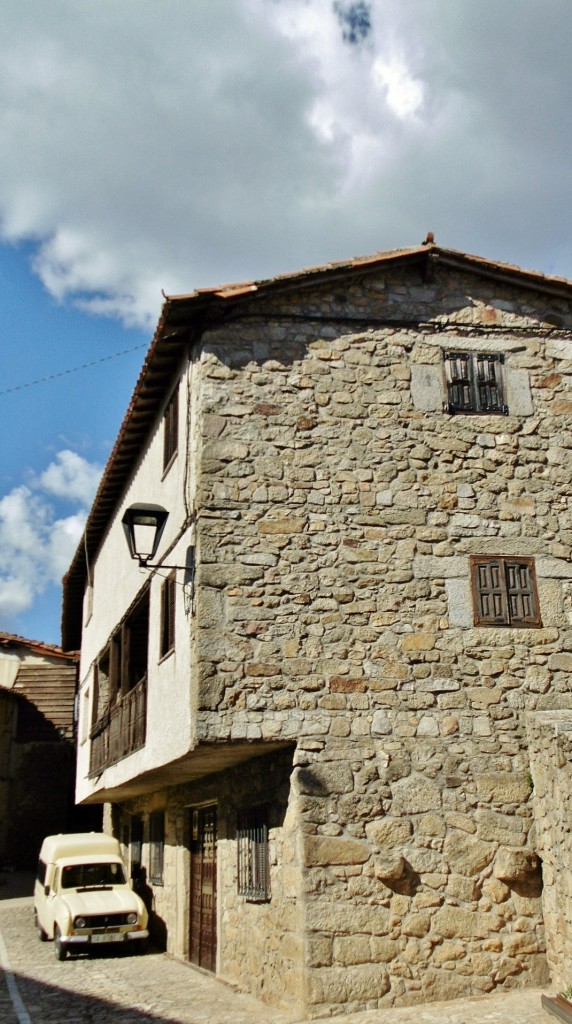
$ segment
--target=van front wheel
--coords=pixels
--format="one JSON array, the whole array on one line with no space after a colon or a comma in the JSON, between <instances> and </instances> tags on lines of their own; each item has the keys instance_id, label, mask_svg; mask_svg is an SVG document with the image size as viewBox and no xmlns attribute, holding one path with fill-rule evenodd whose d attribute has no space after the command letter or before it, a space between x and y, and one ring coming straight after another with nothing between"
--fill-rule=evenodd
<instances>
[{"instance_id":1,"label":"van front wheel","mask_svg":"<svg viewBox=\"0 0 572 1024\"><path fill-rule=\"evenodd\" d=\"M55 941L55 953L57 961L64 961L67 956L67 950L66 946L62 943L61 936L61 932L58 926L56 926L54 939Z\"/></svg>"},{"instance_id":2,"label":"van front wheel","mask_svg":"<svg viewBox=\"0 0 572 1024\"><path fill-rule=\"evenodd\" d=\"M34 913L34 922L37 929L40 941L45 942L48 940L48 935L44 929L43 929L39 923L36 910Z\"/></svg>"}]
</instances>

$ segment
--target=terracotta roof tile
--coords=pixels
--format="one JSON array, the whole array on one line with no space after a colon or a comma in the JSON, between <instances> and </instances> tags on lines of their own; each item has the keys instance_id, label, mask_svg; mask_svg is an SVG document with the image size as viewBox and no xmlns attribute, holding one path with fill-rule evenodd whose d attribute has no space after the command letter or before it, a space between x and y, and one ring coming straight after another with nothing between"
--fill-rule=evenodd
<instances>
[{"instance_id":1,"label":"terracotta roof tile","mask_svg":"<svg viewBox=\"0 0 572 1024\"><path fill-rule=\"evenodd\" d=\"M35 653L63 659L67 661L77 661L79 658L79 652L64 652L60 646L47 644L43 642L31 640L18 635L4 632L0 632L0 648L8 649L14 647L24 647Z\"/></svg>"}]
</instances>

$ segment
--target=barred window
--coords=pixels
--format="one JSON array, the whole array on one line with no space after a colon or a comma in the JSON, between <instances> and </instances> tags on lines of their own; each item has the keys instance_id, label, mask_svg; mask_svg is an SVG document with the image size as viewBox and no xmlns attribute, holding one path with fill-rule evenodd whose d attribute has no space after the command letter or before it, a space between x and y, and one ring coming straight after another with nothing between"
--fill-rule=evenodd
<instances>
[{"instance_id":1,"label":"barred window","mask_svg":"<svg viewBox=\"0 0 572 1024\"><path fill-rule=\"evenodd\" d=\"M164 849L165 825L163 812L155 812L150 815L149 824L149 879L152 883L159 884L163 883Z\"/></svg>"},{"instance_id":2,"label":"barred window","mask_svg":"<svg viewBox=\"0 0 572 1024\"><path fill-rule=\"evenodd\" d=\"M508 414L508 408L505 402L503 391L502 368L505 357L501 354L458 352L446 352L444 356L447 387L447 411L451 413L467 413Z\"/></svg>"},{"instance_id":3,"label":"barred window","mask_svg":"<svg viewBox=\"0 0 572 1024\"><path fill-rule=\"evenodd\" d=\"M163 446L163 470L167 469L175 455L178 448L178 390L175 390L166 407L163 418L164 425Z\"/></svg>"},{"instance_id":4,"label":"barred window","mask_svg":"<svg viewBox=\"0 0 572 1024\"><path fill-rule=\"evenodd\" d=\"M243 810L238 813L237 824L238 894L244 896L249 902L267 902L270 898L270 883L268 829L268 806L264 805Z\"/></svg>"},{"instance_id":5,"label":"barred window","mask_svg":"<svg viewBox=\"0 0 572 1024\"><path fill-rule=\"evenodd\" d=\"M172 571L162 584L161 593L161 616L160 657L163 657L173 649L175 645L175 618L176 596L176 571Z\"/></svg>"},{"instance_id":6,"label":"barred window","mask_svg":"<svg viewBox=\"0 0 572 1024\"><path fill-rule=\"evenodd\" d=\"M517 628L540 627L541 623L533 559L500 557L474 556L471 561L475 624L509 626Z\"/></svg>"}]
</instances>

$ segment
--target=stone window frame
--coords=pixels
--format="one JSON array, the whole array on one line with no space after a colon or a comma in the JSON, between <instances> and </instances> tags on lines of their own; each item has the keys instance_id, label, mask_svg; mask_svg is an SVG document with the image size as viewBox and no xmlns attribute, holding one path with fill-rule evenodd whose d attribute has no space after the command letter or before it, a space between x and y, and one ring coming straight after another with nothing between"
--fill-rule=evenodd
<instances>
[{"instance_id":1,"label":"stone window frame","mask_svg":"<svg viewBox=\"0 0 572 1024\"><path fill-rule=\"evenodd\" d=\"M507 337L499 338L459 336L446 337L426 337L416 343L411 364L411 397L414 409L421 412L438 414L447 412L447 388L443 352L460 352L502 355L504 360L502 370L504 401L508 406L508 415L519 417L529 417L535 414L529 368L519 365L518 356L525 347L519 339ZM474 417L484 417L485 413L469 414ZM498 421L500 416L492 414Z\"/></svg>"},{"instance_id":2,"label":"stone window frame","mask_svg":"<svg viewBox=\"0 0 572 1024\"><path fill-rule=\"evenodd\" d=\"M453 415L508 415L509 409L505 399L506 391L504 376L504 366L505 358L503 352L476 351L456 348L443 350L443 362L446 390L446 411Z\"/></svg>"},{"instance_id":3,"label":"stone window frame","mask_svg":"<svg viewBox=\"0 0 572 1024\"><path fill-rule=\"evenodd\" d=\"M248 902L257 903L265 903L271 900L270 881L269 825L269 804L260 804L239 810L237 814L237 893Z\"/></svg>"},{"instance_id":4,"label":"stone window frame","mask_svg":"<svg viewBox=\"0 0 572 1024\"><path fill-rule=\"evenodd\" d=\"M473 555L470 559L474 620L475 626L497 626L513 628L540 628L542 624L538 594L534 559L529 557L509 556Z\"/></svg>"}]
</instances>

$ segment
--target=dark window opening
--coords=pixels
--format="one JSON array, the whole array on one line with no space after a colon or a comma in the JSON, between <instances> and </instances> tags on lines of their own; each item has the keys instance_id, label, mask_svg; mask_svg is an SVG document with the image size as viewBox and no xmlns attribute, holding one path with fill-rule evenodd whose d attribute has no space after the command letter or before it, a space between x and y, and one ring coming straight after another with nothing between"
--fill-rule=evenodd
<instances>
[{"instance_id":1,"label":"dark window opening","mask_svg":"<svg viewBox=\"0 0 572 1024\"><path fill-rule=\"evenodd\" d=\"M149 881L155 884L162 884L163 880L165 828L164 819L164 812L155 812L150 815L149 822Z\"/></svg>"},{"instance_id":2,"label":"dark window opening","mask_svg":"<svg viewBox=\"0 0 572 1024\"><path fill-rule=\"evenodd\" d=\"M533 559L500 557L474 556L471 560L473 595L476 625L498 625L518 628L539 627L541 622Z\"/></svg>"},{"instance_id":3,"label":"dark window opening","mask_svg":"<svg viewBox=\"0 0 572 1024\"><path fill-rule=\"evenodd\" d=\"M176 453L178 448L178 390L175 390L169 401L165 410L163 419L164 425L163 469L165 470L170 464Z\"/></svg>"},{"instance_id":4,"label":"dark window opening","mask_svg":"<svg viewBox=\"0 0 572 1024\"><path fill-rule=\"evenodd\" d=\"M131 818L130 837L130 863L131 877L135 878L139 876L141 872L142 862L143 826L143 820L139 817L135 816Z\"/></svg>"},{"instance_id":5,"label":"dark window opening","mask_svg":"<svg viewBox=\"0 0 572 1024\"><path fill-rule=\"evenodd\" d=\"M270 877L268 831L268 807L264 805L239 811L237 818L237 858L238 894L244 896L249 902L267 902L270 898Z\"/></svg>"},{"instance_id":6,"label":"dark window opening","mask_svg":"<svg viewBox=\"0 0 572 1024\"><path fill-rule=\"evenodd\" d=\"M508 414L508 408L505 402L502 376L503 354L456 352L447 352L444 357L447 386L447 412L454 413Z\"/></svg>"},{"instance_id":7,"label":"dark window opening","mask_svg":"<svg viewBox=\"0 0 572 1024\"><path fill-rule=\"evenodd\" d=\"M160 656L162 657L174 649L175 643L175 618L176 596L176 573L174 570L163 582L161 590L161 617Z\"/></svg>"},{"instance_id":8,"label":"dark window opening","mask_svg":"<svg viewBox=\"0 0 572 1024\"><path fill-rule=\"evenodd\" d=\"M96 689L94 703L94 721L100 720L118 701L146 679L148 663L149 607L149 589L145 593L110 640L96 662Z\"/></svg>"},{"instance_id":9,"label":"dark window opening","mask_svg":"<svg viewBox=\"0 0 572 1024\"><path fill-rule=\"evenodd\" d=\"M94 774L143 746L145 742L149 627L149 587L128 614L97 659L94 668L94 691L90 759L90 773Z\"/></svg>"}]
</instances>

